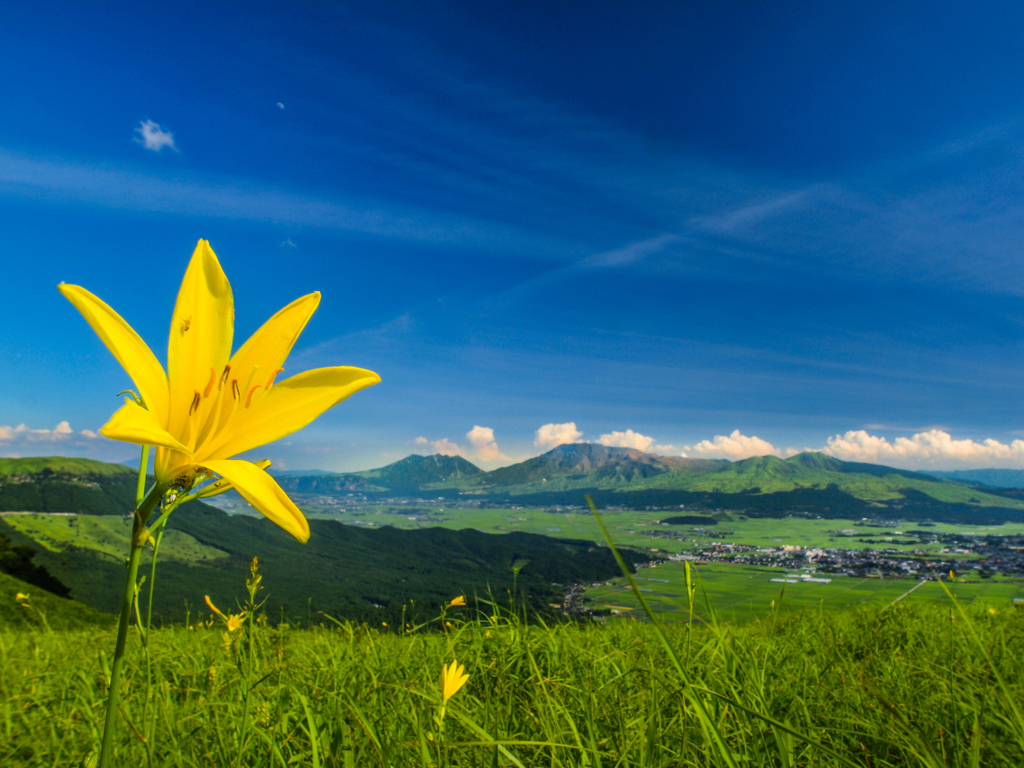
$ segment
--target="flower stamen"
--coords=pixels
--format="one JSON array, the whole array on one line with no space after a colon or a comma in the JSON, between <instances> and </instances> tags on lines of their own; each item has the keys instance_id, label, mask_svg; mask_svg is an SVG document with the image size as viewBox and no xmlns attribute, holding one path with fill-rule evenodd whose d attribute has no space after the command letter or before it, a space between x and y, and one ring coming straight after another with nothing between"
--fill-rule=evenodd
<instances>
[{"instance_id":1,"label":"flower stamen","mask_svg":"<svg viewBox=\"0 0 1024 768\"><path fill-rule=\"evenodd\" d=\"M204 398L209 398L211 392L216 379L216 374L215 369L211 367L211 374L210 379L204 391Z\"/></svg>"},{"instance_id":2,"label":"flower stamen","mask_svg":"<svg viewBox=\"0 0 1024 768\"><path fill-rule=\"evenodd\" d=\"M201 401L201 393L196 389L189 411L190 417L193 413L198 411Z\"/></svg>"},{"instance_id":3,"label":"flower stamen","mask_svg":"<svg viewBox=\"0 0 1024 768\"><path fill-rule=\"evenodd\" d=\"M265 390L269 390L269 389L273 384L277 374L283 371L283 368L279 368L272 372L264 388Z\"/></svg>"},{"instance_id":4,"label":"flower stamen","mask_svg":"<svg viewBox=\"0 0 1024 768\"><path fill-rule=\"evenodd\" d=\"M238 379L234 378L232 381L232 393L235 400L240 399L240 393Z\"/></svg>"},{"instance_id":5,"label":"flower stamen","mask_svg":"<svg viewBox=\"0 0 1024 768\"><path fill-rule=\"evenodd\" d=\"M255 392L260 389L260 385L257 384L249 390L245 404L245 408L248 409L250 405L252 397Z\"/></svg>"},{"instance_id":6,"label":"flower stamen","mask_svg":"<svg viewBox=\"0 0 1024 768\"><path fill-rule=\"evenodd\" d=\"M220 391L223 385L228 379L231 369L231 365L227 364L224 369L220 378L218 386L218 391Z\"/></svg>"}]
</instances>

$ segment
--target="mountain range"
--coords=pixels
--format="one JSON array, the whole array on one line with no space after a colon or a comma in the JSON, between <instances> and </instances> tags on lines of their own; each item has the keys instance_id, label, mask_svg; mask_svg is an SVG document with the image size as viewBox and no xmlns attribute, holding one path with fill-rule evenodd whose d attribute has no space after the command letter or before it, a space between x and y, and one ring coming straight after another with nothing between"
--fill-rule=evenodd
<instances>
[{"instance_id":1,"label":"mountain range","mask_svg":"<svg viewBox=\"0 0 1024 768\"><path fill-rule=\"evenodd\" d=\"M540 456L487 472L458 456L412 455L380 468L354 473L272 473L287 492L295 494L301 507L304 495L358 494L367 496L425 496L470 500L488 504L548 505L552 504L583 505L587 493L601 506L746 510L751 515L814 514L826 517L877 516L987 523L1024 518L1022 492L873 464L848 462L810 451L783 460L771 455L731 461L657 456L632 449L577 442L559 446ZM137 476L131 468L88 460L55 458L0 459L0 510L74 511L87 514L121 514L131 509Z\"/></svg>"},{"instance_id":2,"label":"mountain range","mask_svg":"<svg viewBox=\"0 0 1024 768\"><path fill-rule=\"evenodd\" d=\"M805 452L784 460L772 455L735 461L656 456L632 449L577 442L559 446L543 454L509 466L486 472L460 457L413 455L379 469L345 474L276 475L284 490L295 493L433 494L521 504L581 504L587 492L602 506L668 507L686 505L705 508L744 509L753 514L781 514L787 512L813 512L832 517L881 515L939 518L957 521L1016 519L1017 512L1024 516L1024 501L1010 491L875 464L847 462L820 453Z\"/></svg>"}]
</instances>

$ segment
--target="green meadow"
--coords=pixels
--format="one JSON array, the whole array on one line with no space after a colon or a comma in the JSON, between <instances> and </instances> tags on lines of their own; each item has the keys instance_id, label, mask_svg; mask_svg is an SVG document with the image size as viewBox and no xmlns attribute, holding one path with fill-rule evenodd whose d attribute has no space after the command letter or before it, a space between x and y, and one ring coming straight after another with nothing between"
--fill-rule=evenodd
<instances>
[{"instance_id":1,"label":"green meadow","mask_svg":"<svg viewBox=\"0 0 1024 768\"><path fill-rule=\"evenodd\" d=\"M329 622L306 628L247 619L235 631L208 613L146 635L135 626L129 635L114 764L140 766L522 766L1019 766L1024 763L1023 697L1024 612L1007 606L921 598L884 609L873 603L834 611L776 609L744 622L728 621L729 607L715 614L715 596L728 589L715 568L700 571L708 598L700 624L621 621L606 625L548 624L529 620L514 601L452 608L425 626L389 627ZM0 765L25 766L94 766L102 727L113 626L56 621L70 601L32 596L14 607L21 621L0 630ZM441 666L458 660L469 679L442 710ZM11 579L1 585L12 609Z\"/></svg>"},{"instance_id":2,"label":"green meadow","mask_svg":"<svg viewBox=\"0 0 1024 768\"><path fill-rule=\"evenodd\" d=\"M909 579L858 578L804 570L712 563L696 567L702 589L721 620L740 622L763 619L771 615L809 609L825 611L860 607L882 609L896 601L904 605L940 605L949 602L941 584L933 581L921 582ZM671 621L685 621L690 617L683 562L665 562L650 568L641 568L634 578L657 616ZM947 585L959 600L981 610L995 609L1004 611L1013 608L1015 599L1024 599L1024 580L997 577L985 579L957 580ZM638 601L625 579L616 579L600 586L587 588L588 607L626 617L643 616ZM703 600L695 604L694 619L701 621L710 620ZM803 573L818 578L831 579L828 583L808 582L800 578ZM784 578L791 573L795 576L784 583L771 580Z\"/></svg>"}]
</instances>

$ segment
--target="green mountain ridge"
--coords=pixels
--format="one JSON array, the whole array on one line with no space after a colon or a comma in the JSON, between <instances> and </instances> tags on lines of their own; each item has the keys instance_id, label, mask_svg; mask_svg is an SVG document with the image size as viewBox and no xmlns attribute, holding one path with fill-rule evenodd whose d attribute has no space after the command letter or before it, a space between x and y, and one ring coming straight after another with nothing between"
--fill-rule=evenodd
<instances>
[{"instance_id":1,"label":"green mountain ridge","mask_svg":"<svg viewBox=\"0 0 1024 768\"><path fill-rule=\"evenodd\" d=\"M550 601L562 599L558 585L606 580L621 573L610 551L589 541L557 539L530 533L489 534L472 529L429 528L411 531L394 528L366 529L322 519L310 519L311 538L303 545L262 516L232 515L199 502L192 502L177 509L169 519L167 536L178 534L179 557L160 557L153 614L161 621L180 621L188 610L202 610L206 594L221 608L230 610L242 597L249 564L254 555L261 561L270 616L304 620L317 617L318 611L379 625L381 621L400 626L403 605L414 602L407 620L415 615L434 616L442 604L461 594L507 600L507 591L516 585L536 609L545 610ZM29 525L12 526L0 517L0 532L17 544L38 547L34 560L70 588L73 599L102 612L115 613L120 605L124 576L124 558L94 536L65 536L63 529L91 520L41 515ZM624 549L624 558L632 565L648 560L648 556ZM128 525L121 525L122 544L127 547ZM148 548L140 571L148 574ZM516 578L512 565L527 562ZM126 522L118 518L98 518L116 525ZM191 546L192 557L185 556L184 546Z\"/></svg>"},{"instance_id":2,"label":"green mountain ridge","mask_svg":"<svg viewBox=\"0 0 1024 768\"><path fill-rule=\"evenodd\" d=\"M784 459L769 455L735 461L656 456L633 449L578 443L561 445L537 457L487 472L458 456L410 456L380 468L355 473L277 476L277 480L287 492L298 494L418 495L424 493L486 499L492 502L583 504L583 493L599 494L603 504L650 506L689 504L714 508L784 511L788 507L804 510L845 508L851 514L883 514L888 507L894 517L909 506L940 515L947 504L960 520L972 509L1000 509L1024 513L1024 499L1017 493L874 464L847 462L820 453L806 452ZM0 511L74 511L84 514L126 514L133 506L136 476L130 468L87 460L55 458L4 460L0 464Z\"/></svg>"},{"instance_id":3,"label":"green mountain ridge","mask_svg":"<svg viewBox=\"0 0 1024 768\"><path fill-rule=\"evenodd\" d=\"M462 457L438 455L425 456L413 454L405 458L380 468L353 473L337 473L313 475L282 475L274 477L285 491L301 493L381 492L395 489L414 490L430 486L451 484L482 475L483 471Z\"/></svg>"},{"instance_id":4,"label":"green mountain ridge","mask_svg":"<svg viewBox=\"0 0 1024 768\"><path fill-rule=\"evenodd\" d=\"M118 464L110 464L88 459L57 457L34 457L18 459L0 458L0 511L37 511L108 515L129 513L134 507L137 477L137 470Z\"/></svg>"}]
</instances>

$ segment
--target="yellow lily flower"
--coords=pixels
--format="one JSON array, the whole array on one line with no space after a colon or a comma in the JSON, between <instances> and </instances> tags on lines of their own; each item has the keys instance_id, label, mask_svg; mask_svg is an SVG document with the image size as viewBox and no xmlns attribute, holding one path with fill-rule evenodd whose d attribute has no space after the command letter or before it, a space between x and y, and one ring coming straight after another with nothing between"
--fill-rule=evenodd
<instances>
[{"instance_id":1,"label":"yellow lily flower","mask_svg":"<svg viewBox=\"0 0 1024 768\"><path fill-rule=\"evenodd\" d=\"M234 308L231 286L207 240L199 240L179 292L171 324L167 372L138 334L107 304L82 287L62 284L58 289L78 309L135 383L142 404L129 399L100 430L107 438L156 447L154 467L157 483L187 491L196 483L215 475L230 484L255 508L304 543L310 537L306 519L271 476L254 464L230 457L281 438L311 423L316 417L354 393L381 381L377 374L360 368L336 367L311 370L279 382L275 381L289 352L317 306L321 297L318 291L299 298L275 314L232 355Z\"/></svg>"},{"instance_id":2,"label":"yellow lily flower","mask_svg":"<svg viewBox=\"0 0 1024 768\"><path fill-rule=\"evenodd\" d=\"M465 672L464 666L457 663L454 659L450 668L447 664L442 665L441 680L442 706L445 707L449 699L463 687L468 680L469 676Z\"/></svg>"},{"instance_id":3,"label":"yellow lily flower","mask_svg":"<svg viewBox=\"0 0 1024 768\"><path fill-rule=\"evenodd\" d=\"M467 604L464 596L458 596L448 603L448 608L453 607L464 606Z\"/></svg>"},{"instance_id":4,"label":"yellow lily flower","mask_svg":"<svg viewBox=\"0 0 1024 768\"><path fill-rule=\"evenodd\" d=\"M237 630L242 627L242 623L247 616L247 612L243 612L239 614L224 615L212 602L207 594L204 599L208 607L225 622L226 627L229 633Z\"/></svg>"}]
</instances>

